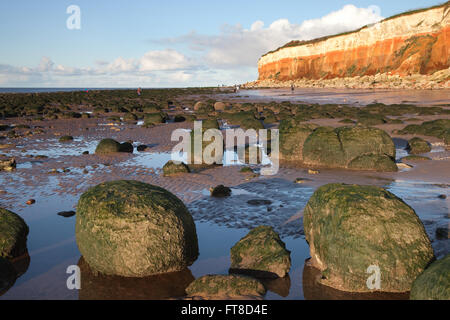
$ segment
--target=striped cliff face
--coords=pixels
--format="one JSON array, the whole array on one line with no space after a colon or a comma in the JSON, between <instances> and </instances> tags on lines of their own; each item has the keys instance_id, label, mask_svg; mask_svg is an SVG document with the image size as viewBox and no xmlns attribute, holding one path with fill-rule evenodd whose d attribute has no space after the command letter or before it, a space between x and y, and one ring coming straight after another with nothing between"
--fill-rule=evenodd
<instances>
[{"instance_id":1,"label":"striped cliff face","mask_svg":"<svg viewBox=\"0 0 450 320\"><path fill-rule=\"evenodd\" d=\"M450 1L441 6L414 13L406 14L384 20L374 25L363 28L359 31L312 41L294 46L285 47L265 55L258 61L259 80L265 80L270 79L284 81L304 78L311 79L327 79L339 77L349 77L389 73L401 75L417 74L430 74L450 67Z\"/></svg>"}]
</instances>

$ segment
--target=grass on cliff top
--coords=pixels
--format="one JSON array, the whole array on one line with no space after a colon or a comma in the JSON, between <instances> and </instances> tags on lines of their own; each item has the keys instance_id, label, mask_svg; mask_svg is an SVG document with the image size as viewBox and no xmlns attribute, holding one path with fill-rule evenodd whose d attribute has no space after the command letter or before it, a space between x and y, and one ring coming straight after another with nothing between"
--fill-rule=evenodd
<instances>
[{"instance_id":1,"label":"grass on cliff top","mask_svg":"<svg viewBox=\"0 0 450 320\"><path fill-rule=\"evenodd\" d=\"M312 44L330 39L331 38L337 37L350 34L357 33L371 25L366 25L356 30L349 31L327 36L317 38L309 40L293 40L282 46L274 50L268 52L261 57L261 58L268 55L276 52L286 48L299 46L308 44ZM437 5L425 8L416 9L407 11L391 16L380 21L381 22L387 21L393 19L403 16L419 13L425 11L442 7L446 8L450 8L450 1Z\"/></svg>"}]
</instances>

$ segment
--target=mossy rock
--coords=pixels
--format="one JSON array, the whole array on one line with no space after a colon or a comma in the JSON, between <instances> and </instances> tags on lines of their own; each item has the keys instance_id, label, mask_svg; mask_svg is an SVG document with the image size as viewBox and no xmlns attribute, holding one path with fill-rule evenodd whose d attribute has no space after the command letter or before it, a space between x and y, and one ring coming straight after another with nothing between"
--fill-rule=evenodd
<instances>
[{"instance_id":1,"label":"mossy rock","mask_svg":"<svg viewBox=\"0 0 450 320\"><path fill-rule=\"evenodd\" d=\"M288 274L291 266L290 251L286 250L285 244L281 240L278 234L274 231L272 227L266 226L259 226L251 231L231 248L231 273L242 273L264 278L267 277L269 278L284 277Z\"/></svg>"},{"instance_id":2,"label":"mossy rock","mask_svg":"<svg viewBox=\"0 0 450 320\"><path fill-rule=\"evenodd\" d=\"M27 237L29 230L28 226L22 218L18 215L6 209L0 208L0 257L9 258L14 258L23 255L27 250Z\"/></svg>"},{"instance_id":3,"label":"mossy rock","mask_svg":"<svg viewBox=\"0 0 450 320\"><path fill-rule=\"evenodd\" d=\"M421 138L415 137L408 141L407 149L410 154L420 154L427 153L431 151L431 147L429 143Z\"/></svg>"},{"instance_id":4,"label":"mossy rock","mask_svg":"<svg viewBox=\"0 0 450 320\"><path fill-rule=\"evenodd\" d=\"M222 102L216 102L214 105L214 110L217 111L224 111L226 108L226 104Z\"/></svg>"},{"instance_id":5,"label":"mossy rock","mask_svg":"<svg viewBox=\"0 0 450 320\"><path fill-rule=\"evenodd\" d=\"M446 147L447 150L450 150L450 129L448 130L447 130L442 134L442 138Z\"/></svg>"},{"instance_id":6,"label":"mossy rock","mask_svg":"<svg viewBox=\"0 0 450 320\"><path fill-rule=\"evenodd\" d=\"M165 122L165 118L162 113L148 113L144 115L144 126L151 126L164 123Z\"/></svg>"},{"instance_id":7,"label":"mossy rock","mask_svg":"<svg viewBox=\"0 0 450 320\"><path fill-rule=\"evenodd\" d=\"M205 156L210 156L214 160L214 164L222 164L225 142L222 135L221 137L221 141L218 142L222 144L222 150L218 150L217 155L215 150L210 149L216 144L215 137L208 141L203 140L205 131L212 129L219 129L219 126L217 120L204 120L202 123L202 133L199 137L201 140L201 154L196 150L195 143L195 130L191 131L190 135L191 141L191 152L190 154L191 158L189 164L199 164L206 165Z\"/></svg>"},{"instance_id":8,"label":"mossy rock","mask_svg":"<svg viewBox=\"0 0 450 320\"><path fill-rule=\"evenodd\" d=\"M301 124L293 120L281 120L279 128L279 149L280 158L284 160L291 161L303 161L303 147L304 143L308 137L318 126L314 124Z\"/></svg>"},{"instance_id":9,"label":"mossy rock","mask_svg":"<svg viewBox=\"0 0 450 320\"><path fill-rule=\"evenodd\" d=\"M407 156L403 157L399 160L402 162L413 161L427 161L432 160L431 158L423 156L413 155L409 155Z\"/></svg>"},{"instance_id":10,"label":"mossy rock","mask_svg":"<svg viewBox=\"0 0 450 320\"><path fill-rule=\"evenodd\" d=\"M123 118L124 121L130 123L136 123L138 119L138 118L135 114L131 113L126 113Z\"/></svg>"},{"instance_id":11,"label":"mossy rock","mask_svg":"<svg viewBox=\"0 0 450 320\"><path fill-rule=\"evenodd\" d=\"M303 221L306 239L309 243L312 265L322 271L322 283L340 290L354 292L368 292L367 281L370 275L366 272L370 266L377 266L381 273L381 292L405 292L410 290L412 283L416 278L434 258L434 253L429 239L422 223L412 208L393 194L379 187L341 184L328 184L317 189L305 207Z\"/></svg>"},{"instance_id":12,"label":"mossy rock","mask_svg":"<svg viewBox=\"0 0 450 320\"><path fill-rule=\"evenodd\" d=\"M107 154L121 152L129 153L133 153L134 148L133 145L129 142L120 143L113 139L108 138L100 141L100 142L97 146L95 152L97 154Z\"/></svg>"},{"instance_id":13,"label":"mossy rock","mask_svg":"<svg viewBox=\"0 0 450 320\"><path fill-rule=\"evenodd\" d=\"M163 166L163 172L164 176L169 176L186 173L190 173L190 169L189 168L185 163L181 162L178 164L177 165L174 161L170 160Z\"/></svg>"},{"instance_id":14,"label":"mossy rock","mask_svg":"<svg viewBox=\"0 0 450 320\"><path fill-rule=\"evenodd\" d=\"M97 146L95 152L97 154L106 154L120 152L121 148L121 144L115 140L107 138L100 141L100 142Z\"/></svg>"},{"instance_id":15,"label":"mossy rock","mask_svg":"<svg viewBox=\"0 0 450 320\"><path fill-rule=\"evenodd\" d=\"M190 296L208 298L212 299L217 298L229 298L252 297L262 297L266 292L266 290L261 282L255 279L246 276L236 275L207 275L199 278L192 282L186 289L186 293Z\"/></svg>"},{"instance_id":16,"label":"mossy rock","mask_svg":"<svg viewBox=\"0 0 450 320\"><path fill-rule=\"evenodd\" d=\"M64 143L71 142L75 139L71 136L65 135L66 136L62 136L59 138L59 142Z\"/></svg>"},{"instance_id":17,"label":"mossy rock","mask_svg":"<svg viewBox=\"0 0 450 320\"><path fill-rule=\"evenodd\" d=\"M399 131L399 134L417 134L421 135L437 137L442 139L449 132L450 128L450 119L437 119L439 120L428 121L423 123L419 125L415 124L408 125L403 129Z\"/></svg>"},{"instance_id":18,"label":"mossy rock","mask_svg":"<svg viewBox=\"0 0 450 320\"><path fill-rule=\"evenodd\" d=\"M11 262L5 258L1 257L0 258L0 296L4 294L14 283L16 279L16 273L14 268Z\"/></svg>"},{"instance_id":19,"label":"mossy rock","mask_svg":"<svg viewBox=\"0 0 450 320\"><path fill-rule=\"evenodd\" d=\"M354 159L349 163L348 168L358 170L368 170L382 172L397 172L398 168L394 161L386 155L372 154L367 154L358 157Z\"/></svg>"},{"instance_id":20,"label":"mossy rock","mask_svg":"<svg viewBox=\"0 0 450 320\"><path fill-rule=\"evenodd\" d=\"M130 277L141 277L163 273L180 271L193 263L198 258L198 243L195 224L189 212L183 202L170 192L162 188L141 182L121 180L103 183L91 188L81 196L77 206L76 225L76 237L79 250L91 268L103 274Z\"/></svg>"},{"instance_id":21,"label":"mossy rock","mask_svg":"<svg viewBox=\"0 0 450 320\"><path fill-rule=\"evenodd\" d=\"M411 300L450 300L450 254L441 259L432 263L414 282L411 290L410 297Z\"/></svg>"},{"instance_id":22,"label":"mossy rock","mask_svg":"<svg viewBox=\"0 0 450 320\"><path fill-rule=\"evenodd\" d=\"M303 160L306 165L322 166L334 168L348 168L368 170L381 170L396 171L394 160L396 152L394 143L390 136L384 131L380 129L358 126L352 127L342 127L338 128L324 127L320 127L313 131L307 138L303 146ZM377 162L381 159L381 163Z\"/></svg>"}]
</instances>

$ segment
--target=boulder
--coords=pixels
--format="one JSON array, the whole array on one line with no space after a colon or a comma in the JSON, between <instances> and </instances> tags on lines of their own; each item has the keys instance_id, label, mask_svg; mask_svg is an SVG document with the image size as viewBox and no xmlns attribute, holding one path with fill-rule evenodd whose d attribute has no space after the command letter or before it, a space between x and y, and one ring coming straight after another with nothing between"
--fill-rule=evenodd
<instances>
[{"instance_id":1,"label":"boulder","mask_svg":"<svg viewBox=\"0 0 450 320\"><path fill-rule=\"evenodd\" d=\"M434 253L423 225L413 209L393 194L379 187L341 184L328 184L317 189L305 207L303 221L306 239L310 245L311 264L322 271L322 282L327 285L343 291L360 292L369 292L367 282L370 275L367 271L369 267L378 267L381 273L381 291L388 292L402 292L409 291L414 280L434 258Z\"/></svg>"},{"instance_id":2,"label":"boulder","mask_svg":"<svg viewBox=\"0 0 450 320\"><path fill-rule=\"evenodd\" d=\"M441 259L432 263L414 282L410 294L410 300L450 300L450 254L449 254Z\"/></svg>"},{"instance_id":3,"label":"boulder","mask_svg":"<svg viewBox=\"0 0 450 320\"><path fill-rule=\"evenodd\" d=\"M415 161L427 161L432 160L431 158L423 156L413 155L409 155L407 156L403 157L399 160L402 162Z\"/></svg>"},{"instance_id":4,"label":"boulder","mask_svg":"<svg viewBox=\"0 0 450 320\"><path fill-rule=\"evenodd\" d=\"M16 169L16 162L14 158L2 158L4 157L0 158L0 171L12 171Z\"/></svg>"},{"instance_id":5,"label":"boulder","mask_svg":"<svg viewBox=\"0 0 450 320\"><path fill-rule=\"evenodd\" d=\"M182 162L178 164L177 164L171 160L170 159L163 167L163 172L164 176L170 176L185 173L189 173L190 171L189 167L184 163Z\"/></svg>"},{"instance_id":6,"label":"boulder","mask_svg":"<svg viewBox=\"0 0 450 320\"><path fill-rule=\"evenodd\" d=\"M241 273L263 278L274 278L278 277L283 278L288 274L291 266L290 251L286 250L285 244L281 240L278 234L274 231L272 227L266 226L259 226L251 231L231 248L231 264L230 273Z\"/></svg>"},{"instance_id":7,"label":"boulder","mask_svg":"<svg viewBox=\"0 0 450 320\"><path fill-rule=\"evenodd\" d=\"M0 296L4 294L14 283L16 279L16 273L14 268L11 262L5 258L0 257Z\"/></svg>"},{"instance_id":8,"label":"boulder","mask_svg":"<svg viewBox=\"0 0 450 320\"><path fill-rule=\"evenodd\" d=\"M107 138L100 141L100 142L97 146L95 152L97 154L106 154L122 152L128 153L132 153L134 148L132 144L128 142L120 143L113 139L111 139Z\"/></svg>"},{"instance_id":9,"label":"boulder","mask_svg":"<svg viewBox=\"0 0 450 320\"><path fill-rule=\"evenodd\" d=\"M65 135L66 136L62 136L59 138L59 142L63 143L70 142L71 142L75 139L71 136Z\"/></svg>"},{"instance_id":10,"label":"boulder","mask_svg":"<svg viewBox=\"0 0 450 320\"><path fill-rule=\"evenodd\" d=\"M219 185L213 188L211 186L210 191L212 197L226 197L230 196L232 191L230 188L223 185Z\"/></svg>"},{"instance_id":11,"label":"boulder","mask_svg":"<svg viewBox=\"0 0 450 320\"><path fill-rule=\"evenodd\" d=\"M303 160L305 164L335 168L342 168L364 170L389 171L397 171L394 160L396 152L394 143L389 135L381 129L357 126L353 127L342 127L334 129L330 127L320 127L313 131L307 138L303 146Z\"/></svg>"},{"instance_id":12,"label":"boulder","mask_svg":"<svg viewBox=\"0 0 450 320\"><path fill-rule=\"evenodd\" d=\"M0 257L10 258L14 258L22 255L27 252L27 237L29 230L28 226L22 218L18 215L6 209L0 208Z\"/></svg>"},{"instance_id":13,"label":"boulder","mask_svg":"<svg viewBox=\"0 0 450 320\"><path fill-rule=\"evenodd\" d=\"M246 276L236 275L207 275L199 278L192 282L186 289L187 296L198 297L209 299L252 298L261 298L266 293L266 289L260 281Z\"/></svg>"},{"instance_id":14,"label":"boulder","mask_svg":"<svg viewBox=\"0 0 450 320\"><path fill-rule=\"evenodd\" d=\"M152 126L158 124L164 123L165 121L165 117L160 113L149 113L144 115L144 126Z\"/></svg>"},{"instance_id":15,"label":"boulder","mask_svg":"<svg viewBox=\"0 0 450 320\"><path fill-rule=\"evenodd\" d=\"M284 160L291 161L303 161L303 145L308 136L314 131L318 126L314 124L301 124L293 120L284 120L280 122L279 131L279 146L279 150L280 158Z\"/></svg>"},{"instance_id":16,"label":"boulder","mask_svg":"<svg viewBox=\"0 0 450 320\"><path fill-rule=\"evenodd\" d=\"M198 258L198 243L195 224L188 210L181 200L165 189L152 185L136 181L121 180L103 183L91 188L80 197L77 208L76 221L76 237L79 250L92 269L106 275L117 275L127 277L143 277L156 274L180 271L193 263Z\"/></svg>"},{"instance_id":17,"label":"boulder","mask_svg":"<svg viewBox=\"0 0 450 320\"><path fill-rule=\"evenodd\" d=\"M407 149L410 154L420 154L427 153L431 151L431 147L429 143L421 138L415 137L408 141Z\"/></svg>"}]
</instances>

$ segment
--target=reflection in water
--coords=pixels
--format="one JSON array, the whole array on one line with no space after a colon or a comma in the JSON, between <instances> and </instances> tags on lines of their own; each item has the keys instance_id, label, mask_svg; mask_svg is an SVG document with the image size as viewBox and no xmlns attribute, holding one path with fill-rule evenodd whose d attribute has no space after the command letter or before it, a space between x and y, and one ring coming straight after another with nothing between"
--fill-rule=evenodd
<instances>
[{"instance_id":1,"label":"reflection in water","mask_svg":"<svg viewBox=\"0 0 450 320\"><path fill-rule=\"evenodd\" d=\"M270 279L259 279L263 284L267 290L275 293L282 297L286 297L289 295L291 286L291 280L289 275L286 275L286 276L282 278Z\"/></svg>"},{"instance_id":2,"label":"reflection in water","mask_svg":"<svg viewBox=\"0 0 450 320\"><path fill-rule=\"evenodd\" d=\"M195 280L190 270L186 268L185 270L178 272L158 275L142 278L126 278L118 276L108 276L94 273L85 261L82 256L78 262L81 272L81 288L79 292L79 300L155 300L182 297L186 295L185 290L189 284Z\"/></svg>"},{"instance_id":3,"label":"reflection in water","mask_svg":"<svg viewBox=\"0 0 450 320\"><path fill-rule=\"evenodd\" d=\"M361 293L357 293L341 291L324 285L319 282L321 275L320 271L310 265L308 259L305 263L303 271L303 292L306 300L409 300L409 292L405 293L391 293L383 292Z\"/></svg>"},{"instance_id":4,"label":"reflection in water","mask_svg":"<svg viewBox=\"0 0 450 320\"><path fill-rule=\"evenodd\" d=\"M26 273L30 264L30 257L27 251L26 253L19 257L10 260L4 259L0 257L3 261L0 261L0 296L4 295L15 283L17 279L21 276Z\"/></svg>"}]
</instances>

